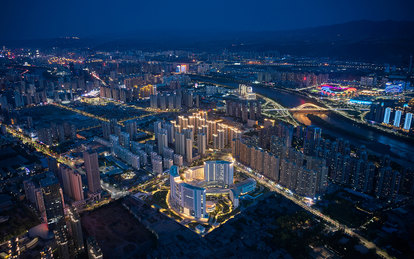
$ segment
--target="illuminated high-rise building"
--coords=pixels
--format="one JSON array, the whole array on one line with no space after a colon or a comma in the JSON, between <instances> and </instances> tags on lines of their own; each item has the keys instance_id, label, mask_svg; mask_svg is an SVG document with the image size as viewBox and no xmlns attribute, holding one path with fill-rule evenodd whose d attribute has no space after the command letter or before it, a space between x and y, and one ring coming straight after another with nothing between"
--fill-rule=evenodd
<instances>
[{"instance_id":1,"label":"illuminated high-rise building","mask_svg":"<svg viewBox=\"0 0 414 259\"><path fill-rule=\"evenodd\" d=\"M121 126L117 125L115 125L114 128L114 135L118 136L118 138L121 138L121 134L122 130Z\"/></svg>"},{"instance_id":2,"label":"illuminated high-rise building","mask_svg":"<svg viewBox=\"0 0 414 259\"><path fill-rule=\"evenodd\" d=\"M215 185L226 186L233 184L233 179L234 171L233 164L232 162L224 161L206 161L204 164L204 178L207 183L211 185Z\"/></svg>"},{"instance_id":3,"label":"illuminated high-rise building","mask_svg":"<svg viewBox=\"0 0 414 259\"><path fill-rule=\"evenodd\" d=\"M216 124L218 124L214 121L207 121L208 131L208 142L213 141L213 134L216 134Z\"/></svg>"},{"instance_id":4,"label":"illuminated high-rise building","mask_svg":"<svg viewBox=\"0 0 414 259\"><path fill-rule=\"evenodd\" d=\"M209 128L207 124L203 125L202 125L200 129L200 132L204 133L206 136L206 143L208 144L210 140L209 137Z\"/></svg>"},{"instance_id":5,"label":"illuminated high-rise building","mask_svg":"<svg viewBox=\"0 0 414 259\"><path fill-rule=\"evenodd\" d=\"M162 128L162 122L160 121L156 121L156 123L155 121L153 125L154 129L154 133L156 137L157 135Z\"/></svg>"},{"instance_id":6,"label":"illuminated high-rise building","mask_svg":"<svg viewBox=\"0 0 414 259\"><path fill-rule=\"evenodd\" d=\"M157 95L150 95L150 107L153 109L157 109L158 105L158 102Z\"/></svg>"},{"instance_id":7,"label":"illuminated high-rise building","mask_svg":"<svg viewBox=\"0 0 414 259\"><path fill-rule=\"evenodd\" d=\"M173 159L174 166L175 165L179 167L183 166L183 156L179 154L174 154Z\"/></svg>"},{"instance_id":8,"label":"illuminated high-rise building","mask_svg":"<svg viewBox=\"0 0 414 259\"><path fill-rule=\"evenodd\" d=\"M174 143L174 136L175 138L174 131L174 124L170 123L165 123L165 128L167 131L168 143L170 144Z\"/></svg>"},{"instance_id":9,"label":"illuminated high-rise building","mask_svg":"<svg viewBox=\"0 0 414 259\"><path fill-rule=\"evenodd\" d=\"M129 133L130 139L133 140L136 138L137 132L137 124L135 120L130 120L132 121L127 121L125 124L127 134L128 133Z\"/></svg>"},{"instance_id":10,"label":"illuminated high-rise building","mask_svg":"<svg viewBox=\"0 0 414 259\"><path fill-rule=\"evenodd\" d=\"M389 124L391 113L391 109L392 108L388 107L385 109L384 120L383 118L383 123L388 124Z\"/></svg>"},{"instance_id":11,"label":"illuminated high-rise building","mask_svg":"<svg viewBox=\"0 0 414 259\"><path fill-rule=\"evenodd\" d=\"M280 161L279 157L272 155L270 157L270 170L269 175L268 177L273 180L277 182L279 181L279 175L280 165Z\"/></svg>"},{"instance_id":12,"label":"illuminated high-rise building","mask_svg":"<svg viewBox=\"0 0 414 259\"><path fill-rule=\"evenodd\" d=\"M52 157L48 157L47 159L48 163L48 169L49 171L54 173L57 174L59 168L58 167L57 161L56 159Z\"/></svg>"},{"instance_id":13,"label":"illuminated high-rise building","mask_svg":"<svg viewBox=\"0 0 414 259\"><path fill-rule=\"evenodd\" d=\"M166 129L159 129L157 135L158 153L159 154L163 154L163 152L164 148L168 148L168 134Z\"/></svg>"},{"instance_id":14,"label":"illuminated high-rise building","mask_svg":"<svg viewBox=\"0 0 414 259\"><path fill-rule=\"evenodd\" d=\"M194 127L192 125L188 125L188 127L182 131L185 135L186 140L187 139L192 139L190 140L194 141Z\"/></svg>"},{"instance_id":15,"label":"illuminated high-rise building","mask_svg":"<svg viewBox=\"0 0 414 259\"><path fill-rule=\"evenodd\" d=\"M398 171L393 171L391 167L384 167L380 169L379 178L378 178L375 190L376 197L387 201L393 201L396 197L397 194L399 190L401 179L401 175Z\"/></svg>"},{"instance_id":16,"label":"illuminated high-rise building","mask_svg":"<svg viewBox=\"0 0 414 259\"><path fill-rule=\"evenodd\" d=\"M414 114L410 113L407 113L405 117L404 128L403 126L404 130L410 130L412 121L412 115Z\"/></svg>"},{"instance_id":17,"label":"illuminated high-rise building","mask_svg":"<svg viewBox=\"0 0 414 259\"><path fill-rule=\"evenodd\" d=\"M298 171L296 186L295 190L297 194L307 197L311 198L315 197L317 189L317 174L315 171L304 168L300 168Z\"/></svg>"},{"instance_id":18,"label":"illuminated high-rise building","mask_svg":"<svg viewBox=\"0 0 414 259\"><path fill-rule=\"evenodd\" d=\"M170 169L170 202L173 208L181 213L198 219L207 217L206 206L206 189L202 188L188 184L181 180L177 166L172 166Z\"/></svg>"},{"instance_id":19,"label":"illuminated high-rise building","mask_svg":"<svg viewBox=\"0 0 414 259\"><path fill-rule=\"evenodd\" d=\"M316 151L316 146L320 144L319 143L322 137L321 134L321 129L317 127L311 126L310 126L306 128L306 130L304 140L304 145L303 143L304 149L304 154L307 155L314 155L315 149Z\"/></svg>"},{"instance_id":20,"label":"illuminated high-rise building","mask_svg":"<svg viewBox=\"0 0 414 259\"><path fill-rule=\"evenodd\" d=\"M78 172L74 171L70 174L71 179L71 183L72 197L74 201L80 201L84 199L84 198L81 175Z\"/></svg>"},{"instance_id":21,"label":"illuminated high-rise building","mask_svg":"<svg viewBox=\"0 0 414 259\"><path fill-rule=\"evenodd\" d=\"M164 169L168 169L172 167L170 166L173 166L173 159L167 158L163 158L163 167Z\"/></svg>"},{"instance_id":22,"label":"illuminated high-rise building","mask_svg":"<svg viewBox=\"0 0 414 259\"><path fill-rule=\"evenodd\" d=\"M266 152L264 152L263 155L263 174L270 179L271 179L278 182L279 180L279 175L280 161L278 157L273 155L273 154Z\"/></svg>"},{"instance_id":23,"label":"illuminated high-rise building","mask_svg":"<svg viewBox=\"0 0 414 259\"><path fill-rule=\"evenodd\" d=\"M216 131L218 132L218 147L216 148L220 149L224 149L225 143L225 132L222 128L221 130Z\"/></svg>"},{"instance_id":24,"label":"illuminated high-rise building","mask_svg":"<svg viewBox=\"0 0 414 259\"><path fill-rule=\"evenodd\" d=\"M77 252L81 252L84 248L84 242L80 216L79 216L78 212L75 209L71 208L68 212L69 224L69 231L73 241L74 247L76 251Z\"/></svg>"},{"instance_id":25,"label":"illuminated high-rise building","mask_svg":"<svg viewBox=\"0 0 414 259\"><path fill-rule=\"evenodd\" d=\"M162 156L163 154L163 157L171 159L173 159L174 151L173 149L169 148L164 148L163 152Z\"/></svg>"},{"instance_id":26,"label":"illuminated high-rise building","mask_svg":"<svg viewBox=\"0 0 414 259\"><path fill-rule=\"evenodd\" d=\"M163 94L161 94L159 95L158 96L160 109L164 110L167 109L167 97Z\"/></svg>"},{"instance_id":27,"label":"illuminated high-rise building","mask_svg":"<svg viewBox=\"0 0 414 259\"><path fill-rule=\"evenodd\" d=\"M35 190L36 188L34 183L30 180L24 180L23 183L25 194L27 200L31 202L29 203L35 204Z\"/></svg>"},{"instance_id":28,"label":"illuminated high-rise building","mask_svg":"<svg viewBox=\"0 0 414 259\"><path fill-rule=\"evenodd\" d=\"M69 251L64 211L64 204L62 192L58 180L50 175L40 181L41 188L42 188L44 204L45 205L47 222L49 230L53 232L58 249L59 257L62 258L69 258Z\"/></svg>"},{"instance_id":29,"label":"illuminated high-rise building","mask_svg":"<svg viewBox=\"0 0 414 259\"><path fill-rule=\"evenodd\" d=\"M394 120L394 124L393 122L394 127L398 127L399 128L400 126L402 111L398 110L396 110Z\"/></svg>"},{"instance_id":30,"label":"illuminated high-rise building","mask_svg":"<svg viewBox=\"0 0 414 259\"><path fill-rule=\"evenodd\" d=\"M182 99L182 98L181 94L178 94L174 96L174 105L175 109L181 109Z\"/></svg>"},{"instance_id":31,"label":"illuminated high-rise building","mask_svg":"<svg viewBox=\"0 0 414 259\"><path fill-rule=\"evenodd\" d=\"M219 147L219 138L218 134L214 134L212 135L213 143L213 147L214 149L218 149Z\"/></svg>"},{"instance_id":32,"label":"illuminated high-rise building","mask_svg":"<svg viewBox=\"0 0 414 259\"><path fill-rule=\"evenodd\" d=\"M83 192L81 175L80 174L69 167L61 164L60 168L59 168L63 183L63 190L65 194L73 200L76 201L80 201L84 199L84 195Z\"/></svg>"},{"instance_id":33,"label":"illuminated high-rise building","mask_svg":"<svg viewBox=\"0 0 414 259\"><path fill-rule=\"evenodd\" d=\"M185 155L185 137L184 133L176 132L175 133L175 151L176 153L181 155Z\"/></svg>"},{"instance_id":34,"label":"illuminated high-rise building","mask_svg":"<svg viewBox=\"0 0 414 259\"><path fill-rule=\"evenodd\" d=\"M46 209L44 203L43 193L42 188L37 188L34 190L35 196L35 201L36 207L40 214L42 219L44 219L45 222L47 218L46 215Z\"/></svg>"},{"instance_id":35,"label":"illuminated high-rise building","mask_svg":"<svg viewBox=\"0 0 414 259\"><path fill-rule=\"evenodd\" d=\"M120 134L119 141L120 145L126 148L127 149L131 148L130 147L130 134L126 132L121 132Z\"/></svg>"},{"instance_id":36,"label":"illuminated high-rise building","mask_svg":"<svg viewBox=\"0 0 414 259\"><path fill-rule=\"evenodd\" d=\"M198 151L200 155L205 155L206 151L207 143L207 135L203 133L199 133L197 138L198 146Z\"/></svg>"},{"instance_id":37,"label":"illuminated high-rise building","mask_svg":"<svg viewBox=\"0 0 414 259\"><path fill-rule=\"evenodd\" d=\"M69 167L65 165L61 165L59 168L59 179L61 179L61 185L63 189L63 193L69 197L72 197L72 192L70 182L70 175L73 170Z\"/></svg>"},{"instance_id":38,"label":"illuminated high-rise building","mask_svg":"<svg viewBox=\"0 0 414 259\"><path fill-rule=\"evenodd\" d=\"M170 110L174 109L174 95L167 95L167 99L168 109L172 109Z\"/></svg>"},{"instance_id":39,"label":"illuminated high-rise building","mask_svg":"<svg viewBox=\"0 0 414 259\"><path fill-rule=\"evenodd\" d=\"M97 193L101 191L100 178L98 155L97 153L90 150L83 152L83 155L88 183L89 192L92 193Z\"/></svg>"},{"instance_id":40,"label":"illuminated high-rise building","mask_svg":"<svg viewBox=\"0 0 414 259\"><path fill-rule=\"evenodd\" d=\"M188 108L192 108L193 106L193 92L191 91L189 91L185 93L183 97L184 97L184 103Z\"/></svg>"},{"instance_id":41,"label":"illuminated high-rise building","mask_svg":"<svg viewBox=\"0 0 414 259\"><path fill-rule=\"evenodd\" d=\"M187 138L185 143L186 159L188 163L191 163L193 158L192 151L193 146L193 142L192 139L188 138Z\"/></svg>"},{"instance_id":42,"label":"illuminated high-rise building","mask_svg":"<svg viewBox=\"0 0 414 259\"><path fill-rule=\"evenodd\" d=\"M163 170L163 161L161 156L157 155L155 155L151 160L153 172L154 173L158 175L162 174Z\"/></svg>"}]
</instances>

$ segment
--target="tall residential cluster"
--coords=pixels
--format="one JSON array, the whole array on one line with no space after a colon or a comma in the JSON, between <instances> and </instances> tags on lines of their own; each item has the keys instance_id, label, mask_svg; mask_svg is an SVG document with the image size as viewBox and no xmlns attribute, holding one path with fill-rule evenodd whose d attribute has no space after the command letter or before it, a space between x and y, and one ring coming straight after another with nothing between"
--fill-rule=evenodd
<instances>
[{"instance_id":1,"label":"tall residential cluster","mask_svg":"<svg viewBox=\"0 0 414 259\"><path fill-rule=\"evenodd\" d=\"M170 151L170 147L174 147L175 154L183 156L188 164L190 163L199 157L205 156L208 148L218 149L220 150L230 146L232 139L241 137L241 132L238 128L230 126L217 120L208 120L206 111L200 111L188 116L178 116L177 121L166 122L158 121L154 123L154 132L157 140L158 154L163 155L166 150ZM195 151L194 146L196 146L196 153Z\"/></svg>"},{"instance_id":2,"label":"tall residential cluster","mask_svg":"<svg viewBox=\"0 0 414 259\"><path fill-rule=\"evenodd\" d=\"M402 176L400 172L393 170L390 166L390 159L386 155L381 161L379 166L370 161L365 146L360 146L356 153L352 153L350 143L341 139L331 141L322 137L321 129L313 126L294 128L290 125L280 123L274 126L268 123L266 127L260 131L257 142L251 139L239 139L233 140L232 148L233 156L242 163L261 173L276 182L300 195L313 198L324 193L328 185L328 179L341 185L348 186L357 191L376 196L379 200L393 201L398 193L402 182ZM304 143L300 146L293 146L293 141Z\"/></svg>"}]
</instances>

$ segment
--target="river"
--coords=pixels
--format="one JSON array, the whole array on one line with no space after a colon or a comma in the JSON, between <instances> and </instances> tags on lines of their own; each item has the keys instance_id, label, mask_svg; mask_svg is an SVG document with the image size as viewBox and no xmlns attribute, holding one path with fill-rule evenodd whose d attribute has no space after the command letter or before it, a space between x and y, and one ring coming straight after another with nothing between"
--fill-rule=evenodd
<instances>
[{"instance_id":1,"label":"river","mask_svg":"<svg viewBox=\"0 0 414 259\"><path fill-rule=\"evenodd\" d=\"M376 130L363 127L332 112L328 113L322 114L321 113L313 114L324 120L313 120L307 117L305 113L297 113L293 115L296 120L306 125L314 125L322 128L322 132L335 137L349 140L353 145L358 146L365 145L371 153L382 156L383 155L388 154L393 160L406 167L414 167L414 144L407 141L401 138L391 136L386 133L382 133ZM308 102L312 102L313 101L293 93L290 93L276 89L256 85L252 87L255 92L272 99L287 108L292 108ZM238 87L238 84L232 83L224 83L231 87ZM323 123L323 121L327 122L329 123Z\"/></svg>"},{"instance_id":2,"label":"river","mask_svg":"<svg viewBox=\"0 0 414 259\"><path fill-rule=\"evenodd\" d=\"M292 114L296 120L306 125L314 125L323 129L321 130L329 135L339 138L340 137L348 140L355 145L365 145L370 152L379 155L388 154L397 162L405 166L413 166L414 160L414 145L400 138L390 136L386 133L382 133L376 130L363 127L332 112L326 114L316 113L315 115L329 123L329 127L324 123L320 123L319 120L313 120L309 118L303 113ZM311 101L293 93L289 93L259 86L255 86L254 91L260 94L268 97L276 101L285 107L292 108ZM339 128L339 132L334 129ZM351 134L346 134L347 131Z\"/></svg>"}]
</instances>

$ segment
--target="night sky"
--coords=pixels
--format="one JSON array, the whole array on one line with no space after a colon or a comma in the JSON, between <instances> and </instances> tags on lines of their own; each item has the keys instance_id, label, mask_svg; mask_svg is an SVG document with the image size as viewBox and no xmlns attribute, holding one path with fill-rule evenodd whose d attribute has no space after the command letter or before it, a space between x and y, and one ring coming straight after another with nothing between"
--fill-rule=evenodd
<instances>
[{"instance_id":1,"label":"night sky","mask_svg":"<svg viewBox=\"0 0 414 259\"><path fill-rule=\"evenodd\" d=\"M138 0L51 0L1 0L0 5L0 39L31 39L68 36L77 36L84 37L110 35L126 35L149 30L199 30L244 31L283 30L334 24L357 20L414 20L414 0L262 0L211 0L207 1L187 0L176 1L170 0L150 0L146 1Z\"/></svg>"}]
</instances>

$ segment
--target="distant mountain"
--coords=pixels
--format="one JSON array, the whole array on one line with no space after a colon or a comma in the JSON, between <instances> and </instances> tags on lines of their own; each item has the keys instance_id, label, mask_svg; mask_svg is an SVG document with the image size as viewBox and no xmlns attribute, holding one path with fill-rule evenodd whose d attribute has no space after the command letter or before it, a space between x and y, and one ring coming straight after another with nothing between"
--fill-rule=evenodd
<instances>
[{"instance_id":1,"label":"distant mountain","mask_svg":"<svg viewBox=\"0 0 414 259\"><path fill-rule=\"evenodd\" d=\"M410 21L355 21L342 24L301 29L280 31L234 32L212 31L142 31L125 35L93 37L82 39L65 38L57 39L6 42L9 46L30 47L42 47L81 48L88 47L101 50L122 49L183 49L206 50L218 50L222 49L252 51L277 51L283 54L303 56L327 57L344 59L348 58L367 61L395 63L403 64L408 62L409 56L414 54L414 22Z\"/></svg>"},{"instance_id":2,"label":"distant mountain","mask_svg":"<svg viewBox=\"0 0 414 259\"><path fill-rule=\"evenodd\" d=\"M343 24L287 31L265 32L260 32L249 35L243 38L246 42L242 45L236 46L240 49L248 49L265 50L274 49L284 53L308 56L319 56L341 58L348 58L372 61L397 62L408 62L409 56L414 54L414 22L380 21L382 22L364 21L357 21Z\"/></svg>"},{"instance_id":3,"label":"distant mountain","mask_svg":"<svg viewBox=\"0 0 414 259\"><path fill-rule=\"evenodd\" d=\"M367 21L363 20L361 21L356 21L340 24L325 26L285 31L268 32L267 34L274 40L278 40L287 41L285 40L298 41L304 40L307 42L342 41L346 40L350 41L371 40L384 40L393 39L414 38L414 21Z\"/></svg>"}]
</instances>

